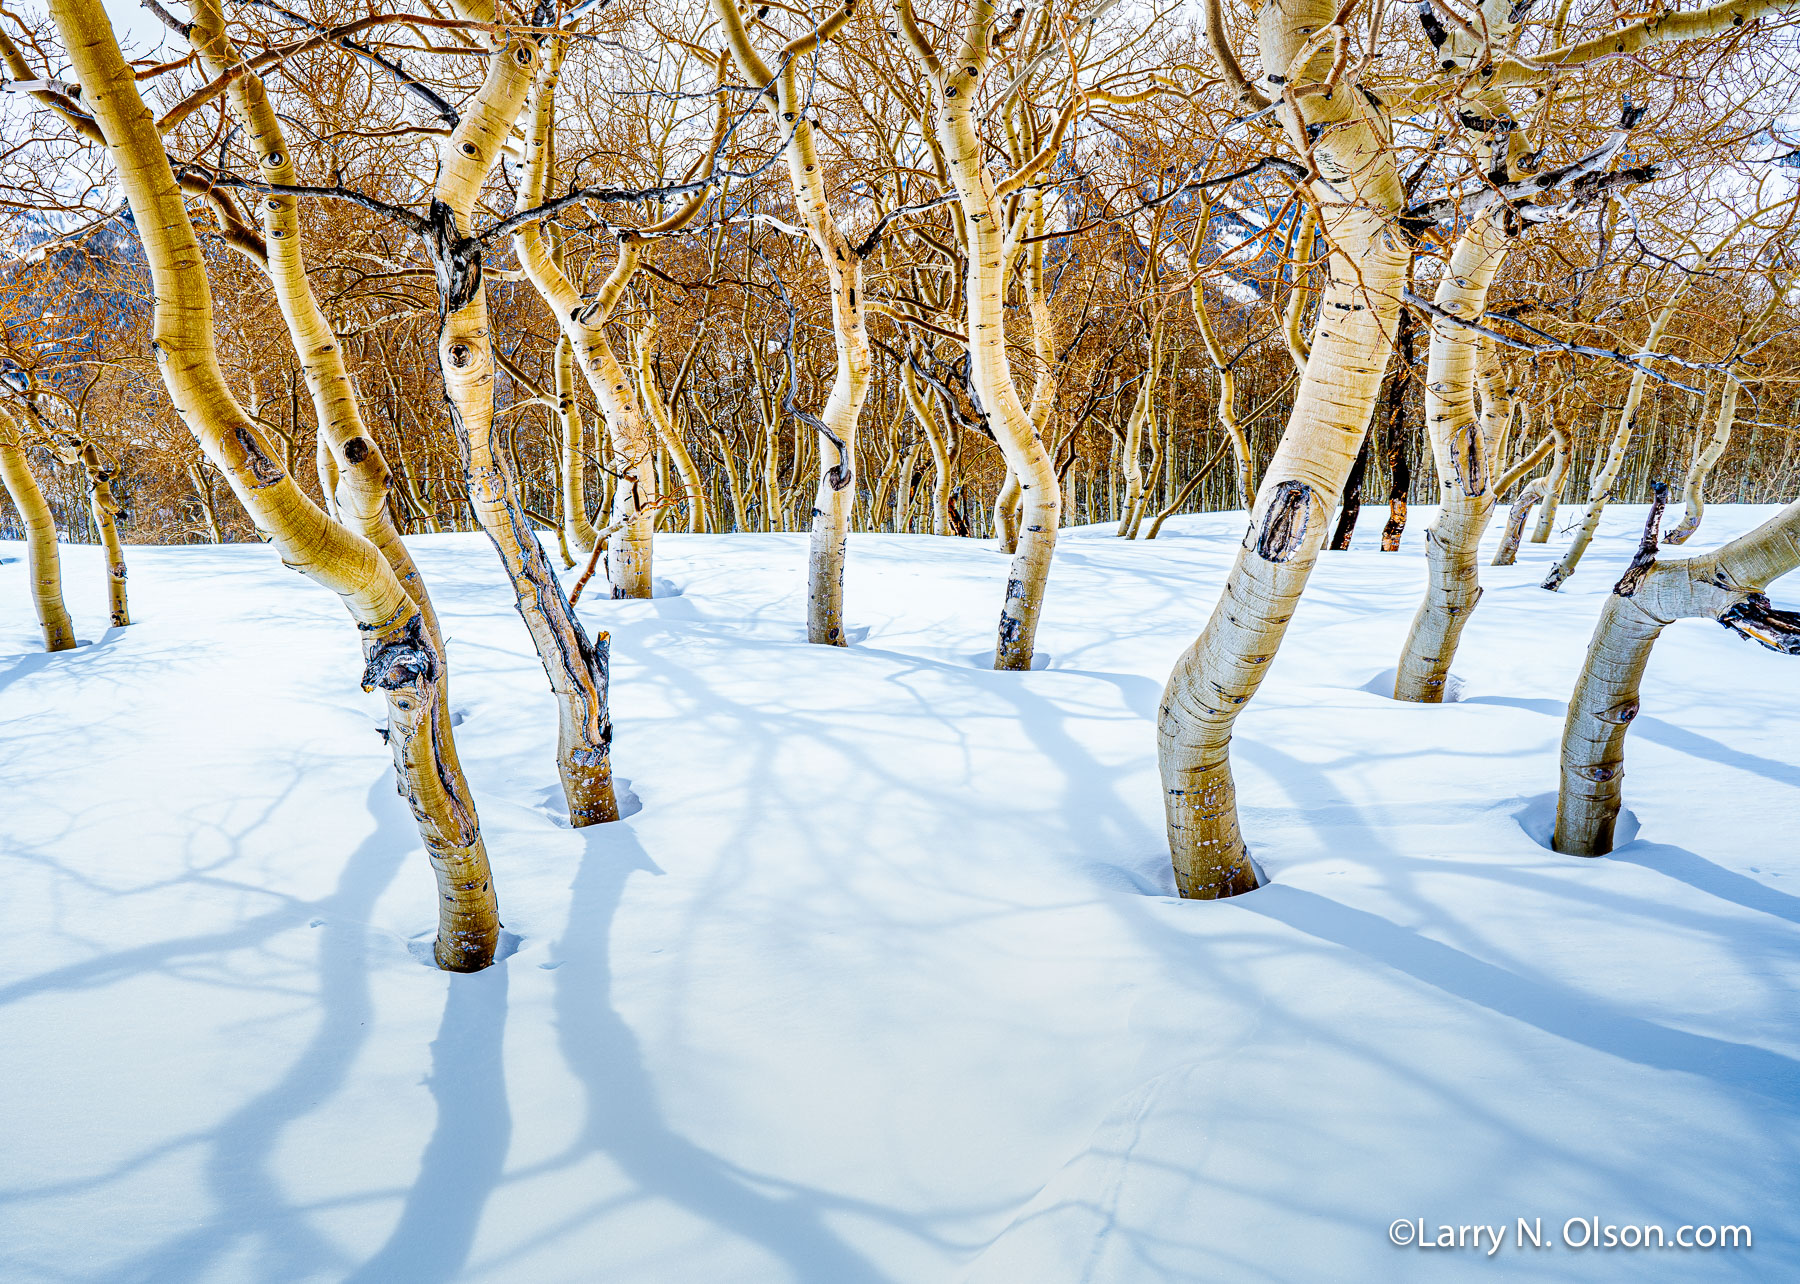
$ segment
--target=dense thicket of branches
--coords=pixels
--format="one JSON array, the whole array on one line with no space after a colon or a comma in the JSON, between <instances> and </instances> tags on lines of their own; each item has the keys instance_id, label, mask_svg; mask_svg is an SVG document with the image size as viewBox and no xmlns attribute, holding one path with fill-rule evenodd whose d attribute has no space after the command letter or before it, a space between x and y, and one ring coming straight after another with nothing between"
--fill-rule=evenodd
<instances>
[{"instance_id":1,"label":"dense thicket of branches","mask_svg":"<svg viewBox=\"0 0 1800 1284\"><path fill-rule=\"evenodd\" d=\"M1044 430L1064 486L1064 522L1117 521L1125 496L1123 446L1143 382L1156 383L1153 418L1136 443L1150 514L1169 504L1218 453L1217 378L1184 296L1201 289L1233 371L1255 477L1275 446L1295 392L1283 318L1310 330L1322 246L1299 246L1296 174L1274 166L1201 190L1278 152L1218 75L1187 10L1034 8L1012 18L980 109L996 157L1018 138L1042 142L1071 114L1055 154L1031 179L1042 198L1043 288L1055 329L1055 393ZM775 151L780 136L732 67L722 76L734 132L707 156L723 40L706 7L613 5L570 19L550 190L650 188L715 175L699 216L681 234L652 241L608 327L629 371L639 337L655 323L644 366L703 487L660 512L664 529L685 529L690 504L714 531L804 528L810 520L819 444L805 417L822 407L834 373L830 297ZM1520 243L1491 291L1489 311L1530 324L1493 328L1537 350L1497 350L1534 432L1555 421L1571 434L1570 500L1603 452L1631 370L1601 356L1556 350L1553 341L1628 355L1725 211L1773 200L1791 162L1782 131L1792 40L1776 14L1709 42L1611 59L1525 122L1545 170L1593 149L1626 97L1649 108L1615 168L1655 166L1651 181L1622 187ZM96 540L81 466L54 453L61 434L91 439L109 466L128 542L252 539L253 527L171 415L149 362L147 286L128 222L93 150L49 107L17 91L7 96L7 226L0 313L10 378L46 389L33 460L65 539ZM929 132L924 94L887 11L859 7L833 37L794 61L834 211L855 234L882 233L866 268L874 368L854 469L855 529L931 531L938 455L904 392L903 367L916 365L944 440L948 534L988 534L1005 464L968 394L961 336L961 216L944 196L943 158ZM264 65L303 183L422 209L445 109L472 94L482 60L476 25L435 10L329 3L290 13L276 6L228 5L228 25L241 50ZM434 359L437 289L417 237L379 209L325 196L307 202L305 255L396 481L395 517L407 531L473 528ZM251 225L255 160L178 33L163 46L138 58L143 93L168 122L168 150L192 184L231 183L195 197L220 308L221 363L316 496L313 415L266 278L230 244L232 218ZM1616 496L1645 499L1650 479L1680 480L1744 331L1790 252L1775 209L1692 283L1663 342L1650 386ZM562 525L555 324L526 281L491 280L495 342L503 361L495 408L526 508L548 528ZM1785 302L1746 363L1753 387L1706 489L1718 501L1785 500L1799 483L1790 309ZM1378 94L1428 85L1436 54L1410 5L1358 10L1347 23ZM1423 197L1480 188L1452 102L1413 112L1396 141L1411 190ZM555 216L572 279L593 288L610 268L620 229L655 221L668 200L571 202ZM1362 487L1372 503L1387 500L1396 448L1408 457L1408 499L1430 503L1438 490L1421 432L1422 344L1411 369L1396 363L1398 428L1376 444ZM48 26L12 19L15 90L67 72ZM613 481L592 392L577 378L589 513L602 508ZM1014 367L1027 394L1042 375L1018 268L1006 312ZM1613 9L1566 5L1525 18L1573 38L1618 24ZM831 14L769 5L753 25L772 48ZM1184 512L1238 505L1233 469L1217 465L1185 495ZM487 184L488 222L512 212L516 155ZM1423 245L1413 292L1428 299L1449 235ZM391 69L317 34L348 26L350 41L430 88L409 94ZM504 238L487 247L491 279L515 266ZM918 15L931 31L954 29L961 9ZM669 492L683 489L666 447L655 465ZM1203 195L1211 194L1211 226L1194 242ZM1151 331L1160 330L1162 361L1150 369Z\"/></svg>"}]
</instances>

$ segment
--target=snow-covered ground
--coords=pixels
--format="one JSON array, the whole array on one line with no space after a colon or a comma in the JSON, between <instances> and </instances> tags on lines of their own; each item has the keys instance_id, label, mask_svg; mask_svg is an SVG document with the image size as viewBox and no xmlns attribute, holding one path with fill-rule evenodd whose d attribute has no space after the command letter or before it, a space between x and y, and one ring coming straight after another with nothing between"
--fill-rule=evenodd
<instances>
[{"instance_id":1,"label":"snow-covered ground","mask_svg":"<svg viewBox=\"0 0 1800 1284\"><path fill-rule=\"evenodd\" d=\"M558 816L551 699L490 549L479 535L414 541L451 638L453 702L516 954L484 974L456 978L420 965L407 944L433 926L432 882L363 694L355 633L335 600L258 547L130 549L133 628L106 631L97 551L65 549L69 598L87 647L40 652L18 544L0 546L0 871L12 928L0 960L0 1280L1006 1281L1781 1278L1800 1270L1800 667L1700 622L1671 628L1657 650L1629 747L1627 843L1608 860L1569 859L1544 849L1563 708L1599 603L1634 546L1644 509L1620 507L1562 595L1535 588L1562 539L1495 570L1459 658L1460 704L1401 706L1381 693L1422 584L1420 511L1401 554L1326 554L1268 682L1239 725L1235 756L1246 827L1271 886L1224 904L1176 900L1163 844L1153 725L1161 682L1214 603L1242 518L1181 518L1154 544L1065 532L1039 641L1048 667L1022 676L985 671L1006 563L990 544L917 537L852 537L848 651L807 646L802 629L804 536L659 537L656 601L584 601L582 616L614 636L616 766L641 808L619 823L573 832ZM1610 1225L1750 1225L1749 1250L1577 1250L1561 1242L1570 1218ZM1505 1246L1423 1251L1389 1244L1394 1221L1502 1227ZM1711 509L1695 549L1749 527L1757 510ZM1556 1247L1518 1247L1521 1217Z\"/></svg>"}]
</instances>

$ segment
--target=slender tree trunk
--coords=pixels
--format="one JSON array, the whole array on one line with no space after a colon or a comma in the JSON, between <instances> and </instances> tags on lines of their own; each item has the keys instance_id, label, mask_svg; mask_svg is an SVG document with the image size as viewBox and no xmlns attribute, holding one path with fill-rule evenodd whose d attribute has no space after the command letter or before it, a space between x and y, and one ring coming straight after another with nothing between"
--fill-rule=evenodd
<instances>
[{"instance_id":1,"label":"slender tree trunk","mask_svg":"<svg viewBox=\"0 0 1800 1284\"><path fill-rule=\"evenodd\" d=\"M1338 522L1328 546L1334 551L1346 551L1350 549L1362 501L1362 490L1366 474L1370 451L1369 437L1365 435L1362 445L1357 455L1346 483Z\"/></svg>"},{"instance_id":2,"label":"slender tree trunk","mask_svg":"<svg viewBox=\"0 0 1800 1284\"><path fill-rule=\"evenodd\" d=\"M1552 469L1547 480L1538 521L1531 537L1531 542L1540 544L1547 542L1552 531L1557 508L1564 491L1572 460L1572 441L1569 433L1561 424L1553 422L1550 430L1554 440Z\"/></svg>"},{"instance_id":3,"label":"slender tree trunk","mask_svg":"<svg viewBox=\"0 0 1800 1284\"><path fill-rule=\"evenodd\" d=\"M105 467L91 441L83 440L76 451L86 479L90 512L105 556L108 579L109 618L112 627L126 627L131 624L127 590L127 570L123 546L116 524L119 505L112 492L112 470Z\"/></svg>"},{"instance_id":4,"label":"slender tree trunk","mask_svg":"<svg viewBox=\"0 0 1800 1284\"><path fill-rule=\"evenodd\" d=\"M439 923L435 954L441 967L465 972L491 963L499 926L489 866L475 811L445 720L438 718L443 660L418 607L377 547L315 507L273 457L258 428L231 395L218 365L204 258L164 151L161 135L137 91L132 70L123 60L100 0L51 0L50 10L114 166L145 252L153 288L153 351L175 407L286 563L340 594L361 628L366 664L362 685L383 691L405 792L437 874Z\"/></svg>"},{"instance_id":5,"label":"slender tree trunk","mask_svg":"<svg viewBox=\"0 0 1800 1284\"><path fill-rule=\"evenodd\" d=\"M496 38L483 86L444 146L432 207L434 240L431 247L440 289L439 359L450 418L461 451L472 507L514 585L516 606L532 638L558 706L558 766L572 826L579 827L618 819L610 755L612 727L608 710L609 638L603 632L590 639L574 612L518 498L517 480L496 436L493 418L494 363L480 245L465 236L477 196L530 92L541 59L533 37L518 34ZM529 178L522 192L542 189Z\"/></svg>"},{"instance_id":6,"label":"slender tree trunk","mask_svg":"<svg viewBox=\"0 0 1800 1284\"><path fill-rule=\"evenodd\" d=\"M565 545L576 557L585 557L592 549L597 536L589 518L586 503L586 475L585 428L575 393L573 347L566 335L559 335L555 359L557 418L560 429L562 457L561 478L563 518L562 528Z\"/></svg>"},{"instance_id":7,"label":"slender tree trunk","mask_svg":"<svg viewBox=\"0 0 1800 1284\"><path fill-rule=\"evenodd\" d=\"M1492 425L1504 416L1476 413L1475 388L1480 348L1472 331L1435 319L1430 328L1424 410L1440 482L1440 511L1427 533L1427 587L1404 644L1397 668L1395 699L1419 702L1441 703L1462 630L1481 595L1478 566L1479 543L1493 511L1491 468L1501 430ZM1483 214L1459 237L1435 296L1438 308L1471 320L1485 310L1488 289L1510 246L1498 219Z\"/></svg>"},{"instance_id":8,"label":"slender tree trunk","mask_svg":"<svg viewBox=\"0 0 1800 1284\"><path fill-rule=\"evenodd\" d=\"M24 532L34 603L46 651L55 652L76 647L75 628L63 602L57 532L52 512L30 470L23 442L16 422L8 412L0 408L0 476L18 514Z\"/></svg>"},{"instance_id":9,"label":"slender tree trunk","mask_svg":"<svg viewBox=\"0 0 1800 1284\"><path fill-rule=\"evenodd\" d=\"M1532 506L1544 498L1548 484L1547 478L1536 478L1522 488L1510 505L1507 524L1502 539L1491 564L1497 566L1512 565Z\"/></svg>"},{"instance_id":10,"label":"slender tree trunk","mask_svg":"<svg viewBox=\"0 0 1800 1284\"><path fill-rule=\"evenodd\" d=\"M1605 602L1567 710L1561 750L1561 775L1553 847L1571 855L1601 855L1611 851L1622 794L1626 734L1640 711L1640 683L1654 645L1665 626L1684 618L1714 619L1746 638L1786 654L1800 655L1800 615L1774 610L1763 593L1769 583L1800 565L1800 500L1751 531L1708 555L1665 562L1656 559L1656 527L1661 515L1660 497L1651 514L1638 555Z\"/></svg>"},{"instance_id":11,"label":"slender tree trunk","mask_svg":"<svg viewBox=\"0 0 1800 1284\"><path fill-rule=\"evenodd\" d=\"M689 533L705 533L709 529L705 488L696 464L671 416L658 388L649 357L659 328L654 320L640 332L637 343L637 362L640 388L646 408L681 479L688 509L687 524Z\"/></svg>"},{"instance_id":12,"label":"slender tree trunk","mask_svg":"<svg viewBox=\"0 0 1800 1284\"><path fill-rule=\"evenodd\" d=\"M195 489L198 504L207 530L209 542L218 546L224 542L223 532L218 519L217 508L210 481L202 463L190 463L187 467L189 478Z\"/></svg>"},{"instance_id":13,"label":"slender tree trunk","mask_svg":"<svg viewBox=\"0 0 1800 1284\"><path fill-rule=\"evenodd\" d=\"M1634 372L1606 455L1595 471L1590 484L1588 508L1583 521L1563 558L1555 565L1542 583L1543 588L1555 592L1576 569L1597 530L1602 513L1612 494L1636 427L1639 405L1648 379L1645 370L1639 369ZM1652 324L1638 353L1639 363L1652 357L1694 274L1678 269L1676 282L1663 308ZM1696 265L1695 272L1703 272L1745 224L1746 217Z\"/></svg>"},{"instance_id":14,"label":"slender tree trunk","mask_svg":"<svg viewBox=\"0 0 1800 1284\"><path fill-rule=\"evenodd\" d=\"M1383 528L1380 547L1383 552L1399 551L1406 523L1411 482L1411 471L1405 421L1406 390L1415 361L1414 340L1414 324L1410 312L1401 316L1398 344L1401 366L1390 375L1385 412L1385 433L1384 454L1389 475L1388 516Z\"/></svg>"},{"instance_id":15,"label":"slender tree trunk","mask_svg":"<svg viewBox=\"0 0 1800 1284\"><path fill-rule=\"evenodd\" d=\"M1019 395L1006 348L1004 301L1010 257L1006 243L1005 199L1014 190L995 183L986 166L976 106L977 88L992 55L993 9L978 5L971 10L954 59L942 64L930 50L908 7L901 17L908 42L935 87L934 131L962 209L966 240L965 308L971 385L982 412L1022 490L1021 530L1009 574L997 635L995 669L1030 670L1060 519L1060 488L1050 458Z\"/></svg>"}]
</instances>

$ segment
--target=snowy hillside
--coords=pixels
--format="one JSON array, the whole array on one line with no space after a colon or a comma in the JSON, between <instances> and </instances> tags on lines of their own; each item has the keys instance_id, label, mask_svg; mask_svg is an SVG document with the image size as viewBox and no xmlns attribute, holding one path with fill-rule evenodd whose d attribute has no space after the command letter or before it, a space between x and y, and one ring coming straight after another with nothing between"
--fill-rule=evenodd
<instances>
[{"instance_id":1,"label":"snowy hillside","mask_svg":"<svg viewBox=\"0 0 1800 1284\"><path fill-rule=\"evenodd\" d=\"M98 550L64 548L67 597L87 647L42 653L18 544L0 545L0 862L14 925L0 971L0 1280L950 1281L1747 1279L1800 1275L1800 667L1702 622L1671 627L1657 649L1629 746L1622 848L1590 861L1546 850L1562 713L1599 603L1634 547L1644 509L1618 506L1562 595L1536 588L1561 540L1496 570L1459 653L1460 704L1400 706L1382 692L1424 581L1417 510L1404 554L1325 554L1268 684L1240 722L1235 754L1247 833L1270 886L1224 903L1178 901L1166 859L1153 729L1161 683L1215 601L1242 517L1179 518L1148 545L1089 528L1064 534L1031 674L986 672L1006 561L986 542L853 535L846 597L855 645L839 652L804 642L804 536L659 537L655 601L583 600L581 615L613 635L615 756L629 817L579 832L559 817L552 699L490 548L478 534L412 540L451 637L451 699L516 954L480 975L438 973L408 949L433 931L433 884L365 695L354 629L335 600L256 546L129 549L134 627L106 632ZM1619 1225L1750 1225L1750 1250L1577 1250L1560 1241L1569 1218ZM1504 1226L1504 1246L1424 1251L1389 1244L1392 1222ZM1750 527L1760 509L1712 507L1693 552ZM1541 1219L1553 1250L1517 1246L1517 1219Z\"/></svg>"}]
</instances>

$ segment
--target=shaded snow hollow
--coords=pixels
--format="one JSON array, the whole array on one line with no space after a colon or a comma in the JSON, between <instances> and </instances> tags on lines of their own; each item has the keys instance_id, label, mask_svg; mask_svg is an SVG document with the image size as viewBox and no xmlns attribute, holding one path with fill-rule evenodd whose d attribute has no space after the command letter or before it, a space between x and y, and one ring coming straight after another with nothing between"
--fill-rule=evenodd
<instances>
[{"instance_id":1,"label":"shaded snow hollow","mask_svg":"<svg viewBox=\"0 0 1800 1284\"><path fill-rule=\"evenodd\" d=\"M1246 827L1272 886L1224 904L1173 898L1153 751L1160 684L1215 602L1242 517L1180 518L1153 544L1070 530L1058 551L1036 673L984 672L1007 564L988 542L853 535L845 651L803 642L804 535L658 538L659 600L583 602L584 619L614 636L616 768L641 806L620 823L573 832L558 815L552 701L482 536L413 540L451 637L453 703L516 953L483 975L455 978L419 965L408 945L432 927L432 881L388 765L343 609L259 547L129 549L134 628L106 631L97 550L64 550L81 650L39 653L19 545L0 546L0 865L14 926L0 963L0 1270L3 1280L1014 1281L1777 1278L1800 1270L1800 860L1799 667L1703 623L1670 628L1654 655L1625 781L1637 836L1607 860L1564 858L1543 848L1563 709L1599 604L1633 548L1644 509L1621 506L1560 596L1536 588L1560 541L1494 569L1460 656L1458 704L1400 706L1368 685L1393 663L1424 580L1417 510L1402 555L1367 552L1381 515L1365 512L1359 552L1325 556L1234 750ZM1755 1248L1733 1252L1518 1249L1515 1220L1541 1218L1552 1237L1575 1216L1616 1224L1749 1224ZM1394 1249L1387 1227L1398 1218L1507 1227L1502 1251ZM1710 508L1700 546L1746 529L1762 509Z\"/></svg>"}]
</instances>

